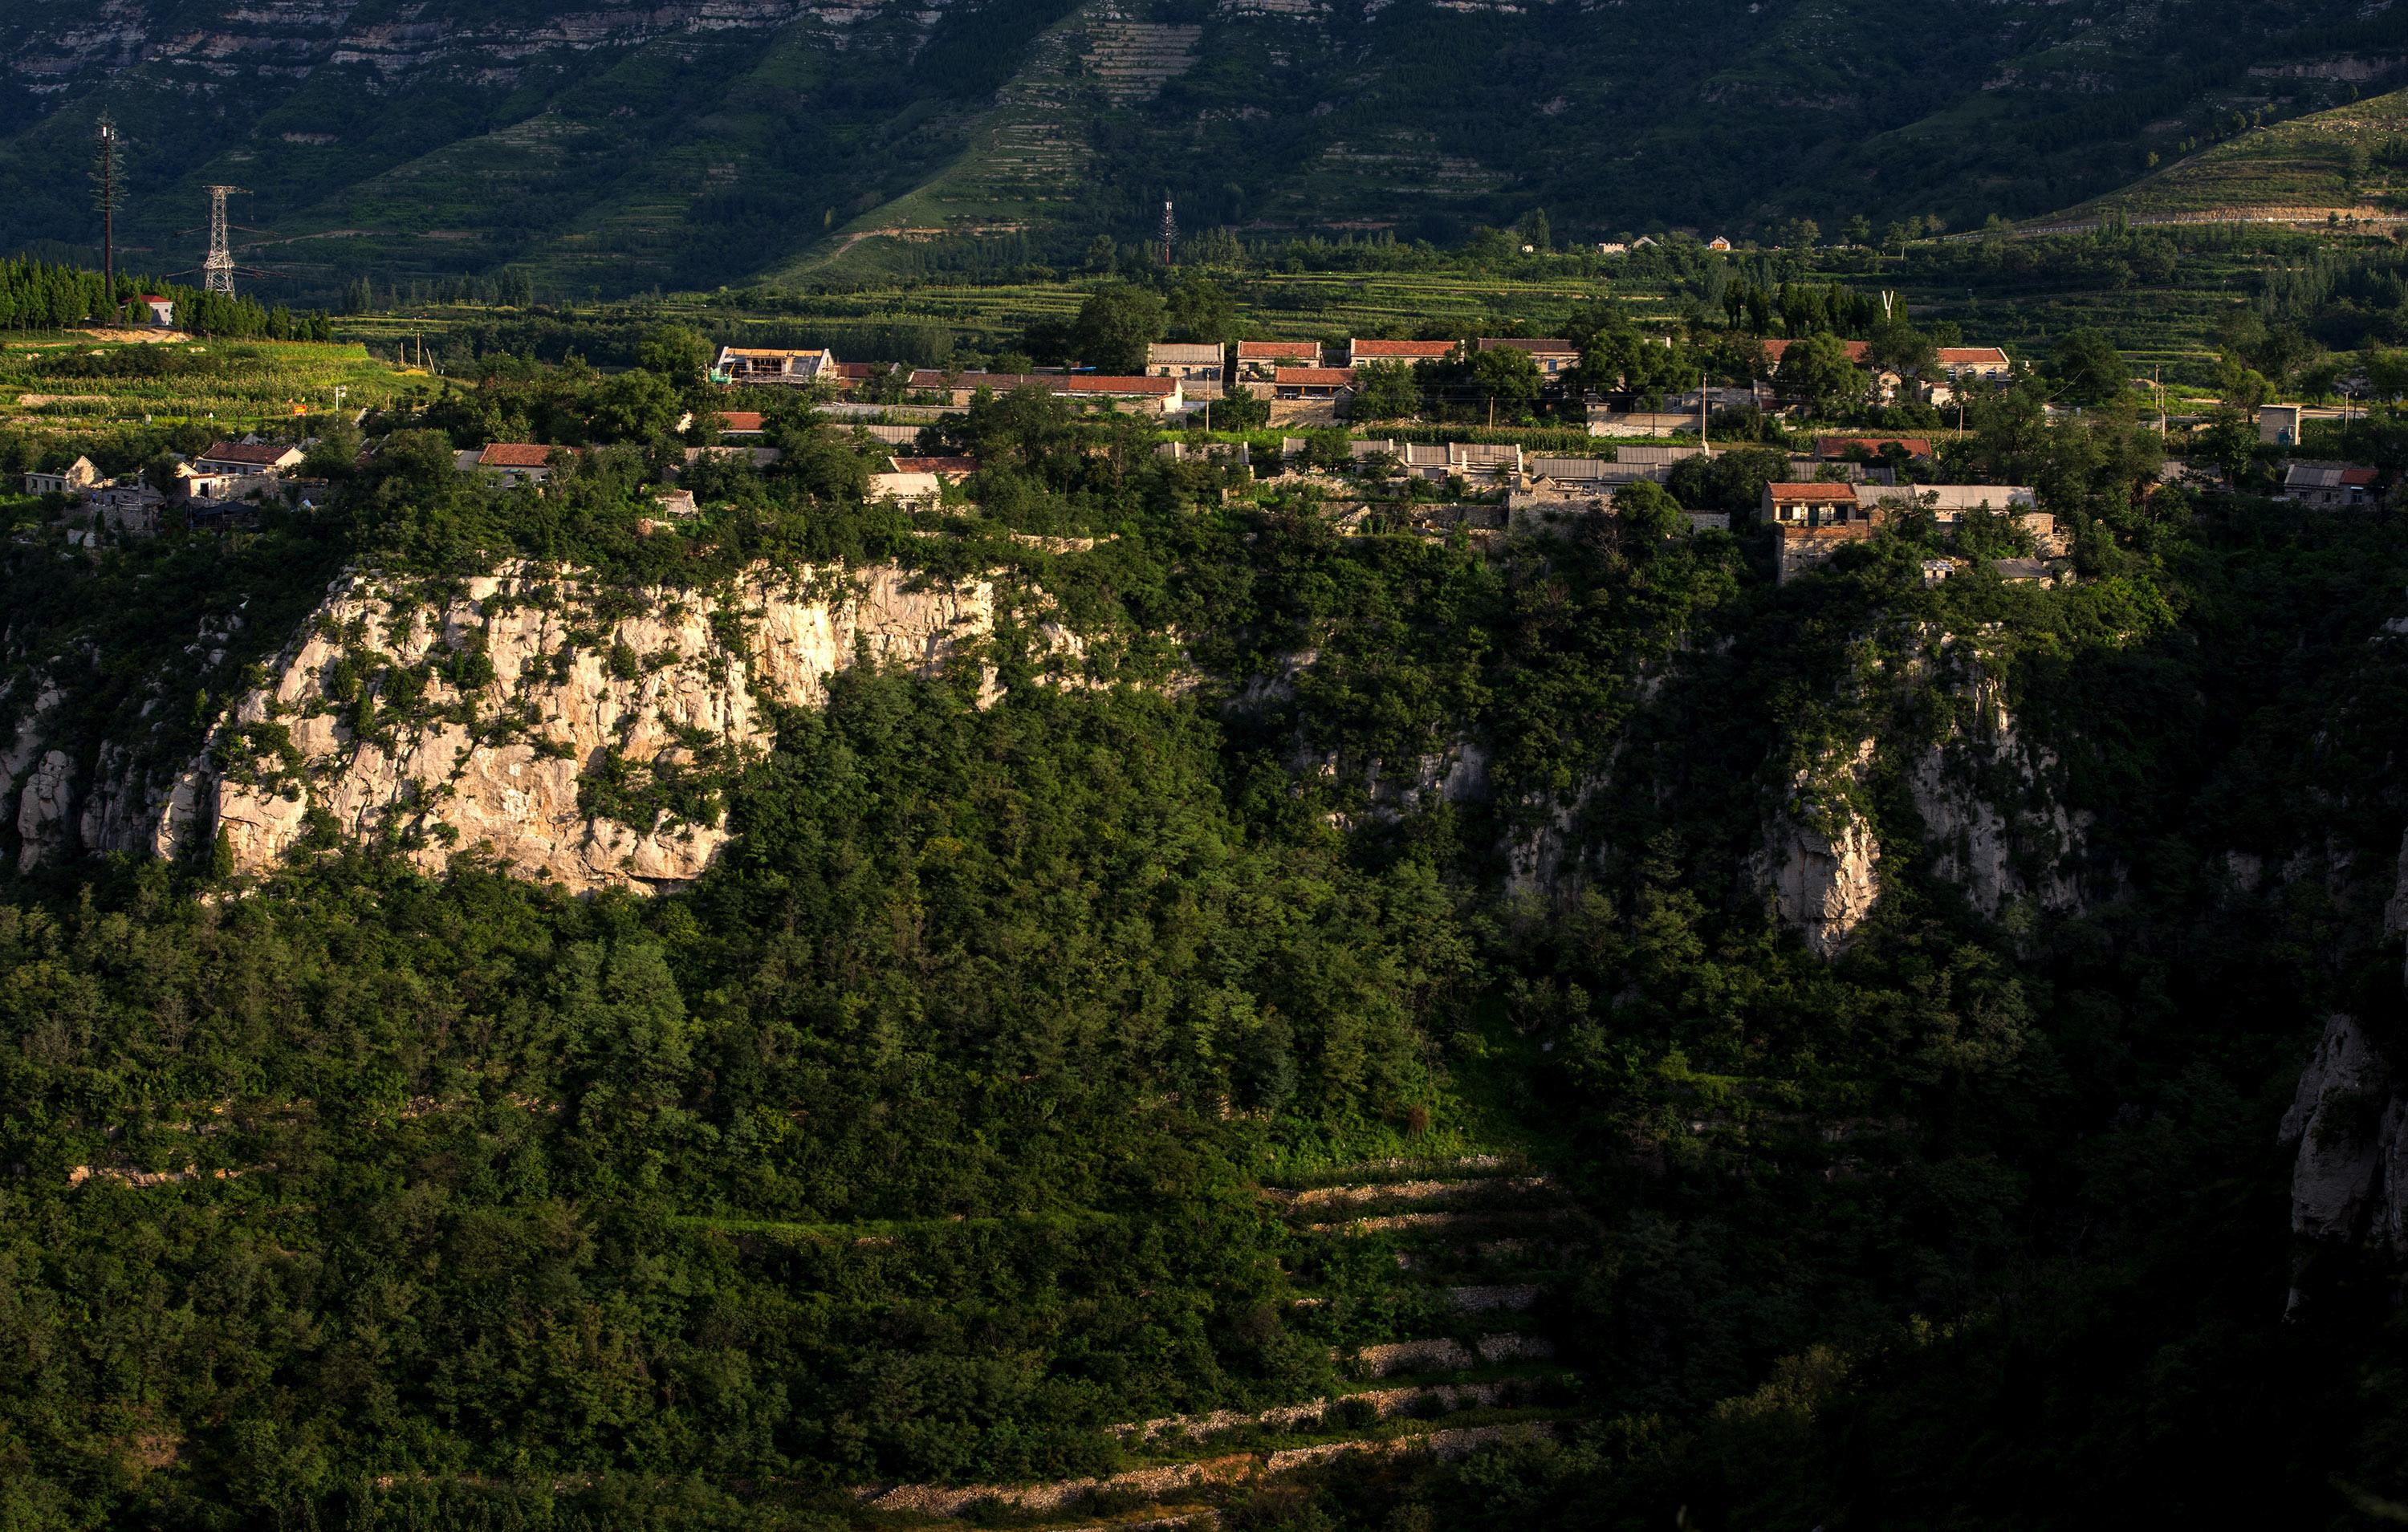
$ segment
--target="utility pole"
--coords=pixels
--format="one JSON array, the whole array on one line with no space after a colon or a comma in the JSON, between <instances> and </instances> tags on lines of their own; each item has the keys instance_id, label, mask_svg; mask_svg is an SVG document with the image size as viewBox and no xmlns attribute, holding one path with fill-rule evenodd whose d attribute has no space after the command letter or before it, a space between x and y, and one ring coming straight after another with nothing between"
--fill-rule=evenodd
<instances>
[{"instance_id":1,"label":"utility pole","mask_svg":"<svg viewBox=\"0 0 2408 1532\"><path fill-rule=\"evenodd\" d=\"M235 296L234 264L229 246L226 198L230 193L238 193L243 189L222 184L209 184L205 188L210 198L208 235L209 246L203 266L205 291L231 297Z\"/></svg>"},{"instance_id":2,"label":"utility pole","mask_svg":"<svg viewBox=\"0 0 2408 1532\"><path fill-rule=\"evenodd\" d=\"M122 199L121 165L122 141L112 118L105 113L98 119L93 173L95 208L102 213L104 225L104 276L112 308L115 304L113 245L113 220Z\"/></svg>"},{"instance_id":3,"label":"utility pole","mask_svg":"<svg viewBox=\"0 0 2408 1532\"><path fill-rule=\"evenodd\" d=\"M1708 435L1708 407L1706 375L1701 370L1700 379L1700 447L1707 457L1711 455Z\"/></svg>"},{"instance_id":4,"label":"utility pole","mask_svg":"<svg viewBox=\"0 0 2408 1532\"><path fill-rule=\"evenodd\" d=\"M1164 263L1167 268L1175 268L1175 244L1177 234L1173 202L1167 196L1163 204L1162 233Z\"/></svg>"}]
</instances>

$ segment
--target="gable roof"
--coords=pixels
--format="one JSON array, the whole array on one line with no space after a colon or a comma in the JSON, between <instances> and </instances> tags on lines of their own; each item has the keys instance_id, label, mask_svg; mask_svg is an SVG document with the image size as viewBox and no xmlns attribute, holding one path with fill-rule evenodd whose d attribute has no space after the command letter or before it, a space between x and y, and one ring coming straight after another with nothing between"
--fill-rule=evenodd
<instances>
[{"instance_id":1,"label":"gable roof","mask_svg":"<svg viewBox=\"0 0 2408 1532\"><path fill-rule=\"evenodd\" d=\"M219 441L198 456L200 461L222 462L273 466L290 454L296 454L298 450L288 444Z\"/></svg>"},{"instance_id":2,"label":"gable roof","mask_svg":"<svg viewBox=\"0 0 2408 1532\"><path fill-rule=\"evenodd\" d=\"M1942 366L1980 366L1984 365L2007 366L2010 360L2002 349L1995 347L1938 348L1937 358Z\"/></svg>"},{"instance_id":3,"label":"gable roof","mask_svg":"<svg viewBox=\"0 0 2408 1532\"><path fill-rule=\"evenodd\" d=\"M1275 369L1274 383L1311 385L1351 386L1354 380L1351 370L1343 368L1310 367L1282 367Z\"/></svg>"},{"instance_id":4,"label":"gable roof","mask_svg":"<svg viewBox=\"0 0 2408 1532\"><path fill-rule=\"evenodd\" d=\"M1478 350L1484 351L1512 350L1533 355L1549 354L1578 355L1578 350L1568 338L1481 337L1477 342Z\"/></svg>"},{"instance_id":5,"label":"gable roof","mask_svg":"<svg viewBox=\"0 0 2408 1532\"><path fill-rule=\"evenodd\" d=\"M1843 504L1852 506L1857 503L1856 486L1845 483L1802 482L1775 482L1767 484L1767 493L1775 503L1802 504Z\"/></svg>"},{"instance_id":6,"label":"gable roof","mask_svg":"<svg viewBox=\"0 0 2408 1532\"><path fill-rule=\"evenodd\" d=\"M721 428L724 432L738 433L760 432L764 427L764 413L759 411L731 410L715 411L724 423Z\"/></svg>"},{"instance_id":7,"label":"gable roof","mask_svg":"<svg viewBox=\"0 0 2408 1532\"><path fill-rule=\"evenodd\" d=\"M2304 461L2294 461L2285 465L2284 488L2331 489L2353 486L2371 486L2376 481L2376 470L2371 467Z\"/></svg>"},{"instance_id":8,"label":"gable roof","mask_svg":"<svg viewBox=\"0 0 2408 1532\"><path fill-rule=\"evenodd\" d=\"M1224 359L1223 348L1218 343L1178 343L1157 342L1149 345L1147 358L1149 365L1219 365Z\"/></svg>"},{"instance_id":9,"label":"gable roof","mask_svg":"<svg viewBox=\"0 0 2408 1532\"><path fill-rule=\"evenodd\" d=\"M1317 362L1322 354L1320 342L1308 340L1283 341L1280 340L1239 341L1237 350L1239 360L1273 361L1309 356Z\"/></svg>"},{"instance_id":10,"label":"gable roof","mask_svg":"<svg viewBox=\"0 0 2408 1532\"><path fill-rule=\"evenodd\" d=\"M893 472L930 474L939 476L965 476L975 471L979 465L974 457L963 455L924 456L897 456L890 458Z\"/></svg>"},{"instance_id":11,"label":"gable roof","mask_svg":"<svg viewBox=\"0 0 2408 1532\"><path fill-rule=\"evenodd\" d=\"M1457 343L1451 341L1411 340L1383 340L1356 338L1349 341L1350 356L1354 359L1422 360L1450 358L1456 352Z\"/></svg>"},{"instance_id":12,"label":"gable roof","mask_svg":"<svg viewBox=\"0 0 2408 1532\"><path fill-rule=\"evenodd\" d=\"M548 445L521 443L492 443L485 446L478 456L479 466L494 467L539 467L548 465L552 451L559 450Z\"/></svg>"}]
</instances>

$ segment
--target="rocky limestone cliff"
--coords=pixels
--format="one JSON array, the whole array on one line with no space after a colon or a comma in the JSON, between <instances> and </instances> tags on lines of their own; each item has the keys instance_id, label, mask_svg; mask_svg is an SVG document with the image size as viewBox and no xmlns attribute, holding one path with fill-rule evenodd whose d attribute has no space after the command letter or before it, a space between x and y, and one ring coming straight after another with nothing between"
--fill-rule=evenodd
<instances>
[{"instance_id":1,"label":"rocky limestone cliff","mask_svg":"<svg viewBox=\"0 0 2408 1532\"><path fill-rule=\"evenodd\" d=\"M1995 920L2012 904L2027 900L2049 911L2079 909L2084 899L2075 869L2090 823L2089 814L2071 812L2047 786L2057 764L2053 752L2020 739L1997 679L1977 670L1958 691L1970 716L1914 755L1906 778L1915 808L1923 822L1932 874L1961 888L1973 908Z\"/></svg>"},{"instance_id":2,"label":"rocky limestone cliff","mask_svg":"<svg viewBox=\"0 0 2408 1532\"><path fill-rule=\"evenodd\" d=\"M1875 759L1875 740L1868 736L1844 753L1835 752L1796 771L1786 799L1767 824L1763 842L1751 866L1756 881L1766 895L1775 923L1799 934L1817 955L1830 958L1843 950L1876 904L1881 891L1878 866L1883 852L1871 826L1854 802L1854 790L1862 787Z\"/></svg>"},{"instance_id":3,"label":"rocky limestone cliff","mask_svg":"<svg viewBox=\"0 0 2408 1532\"><path fill-rule=\"evenodd\" d=\"M864 659L930 672L957 656L977 665L982 700L996 695L994 669L965 651L993 627L995 594L984 581L921 586L897 569L752 571L720 594L591 589L563 571L522 567L472 580L449 599L424 605L371 576L340 580L262 686L238 699L206 755L176 780L150 788L140 838L164 854L222 841L238 872L265 871L301 845L391 838L418 866L437 871L455 851L480 850L514 872L577 890L671 888L696 878L727 838L718 786L771 741L770 707L820 704L831 676ZM65 823L70 811L44 761L20 811L21 822ZM127 821L123 791L86 797L86 845Z\"/></svg>"}]
</instances>

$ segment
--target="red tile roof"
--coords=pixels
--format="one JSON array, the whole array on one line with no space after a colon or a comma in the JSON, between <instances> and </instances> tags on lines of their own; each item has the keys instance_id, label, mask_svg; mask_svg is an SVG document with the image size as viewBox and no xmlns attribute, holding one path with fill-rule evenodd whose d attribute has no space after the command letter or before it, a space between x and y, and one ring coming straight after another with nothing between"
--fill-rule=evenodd
<instances>
[{"instance_id":1,"label":"red tile roof","mask_svg":"<svg viewBox=\"0 0 2408 1532\"><path fill-rule=\"evenodd\" d=\"M1857 499L1854 485L1843 483L1804 482L1776 483L1767 485L1768 493L1775 503L1793 504L1856 504Z\"/></svg>"},{"instance_id":2,"label":"red tile roof","mask_svg":"<svg viewBox=\"0 0 2408 1532\"><path fill-rule=\"evenodd\" d=\"M1912 458L1929 458L1932 454L1932 447L1928 438L1823 436L1815 439L1815 456L1824 459L1840 459L1856 450L1860 450L1878 458L1886 444L1895 442Z\"/></svg>"},{"instance_id":3,"label":"red tile roof","mask_svg":"<svg viewBox=\"0 0 2408 1532\"><path fill-rule=\"evenodd\" d=\"M1315 341L1240 341L1236 351L1240 361L1276 361L1299 357L1311 357L1318 361L1321 354L1321 345Z\"/></svg>"},{"instance_id":4,"label":"red tile roof","mask_svg":"<svg viewBox=\"0 0 2408 1532\"><path fill-rule=\"evenodd\" d=\"M832 370L838 378L850 381L873 381L892 370L897 364L886 363L839 363L835 364Z\"/></svg>"},{"instance_id":5,"label":"red tile roof","mask_svg":"<svg viewBox=\"0 0 2408 1532\"><path fill-rule=\"evenodd\" d=\"M974 457L959 455L945 456L896 456L891 459L893 471L899 473L926 473L939 476L967 475L975 471L979 465Z\"/></svg>"},{"instance_id":6,"label":"red tile roof","mask_svg":"<svg viewBox=\"0 0 2408 1532\"><path fill-rule=\"evenodd\" d=\"M1350 354L1355 358L1373 358L1404 360L1440 359L1452 357L1457 350L1457 343L1450 341L1358 339L1350 340Z\"/></svg>"},{"instance_id":7,"label":"red tile roof","mask_svg":"<svg viewBox=\"0 0 2408 1532\"><path fill-rule=\"evenodd\" d=\"M483 448L478 460L480 466L496 467L538 467L547 465L552 453L559 449L545 445L519 443L492 443Z\"/></svg>"},{"instance_id":8,"label":"red tile roof","mask_svg":"<svg viewBox=\"0 0 2408 1532\"><path fill-rule=\"evenodd\" d=\"M1968 348L1940 348L1937 353L1939 362L1944 366L2005 366L2009 365L2009 358L2002 349L1992 347L1971 347Z\"/></svg>"},{"instance_id":9,"label":"red tile roof","mask_svg":"<svg viewBox=\"0 0 2408 1532\"><path fill-rule=\"evenodd\" d=\"M2378 471L2372 467L2353 467L2344 469L2341 475L2342 482L2347 485L2371 485L2375 482Z\"/></svg>"},{"instance_id":10,"label":"red tile roof","mask_svg":"<svg viewBox=\"0 0 2408 1532\"><path fill-rule=\"evenodd\" d=\"M760 432L764 427L764 414L758 411L724 410L716 412L723 422L721 429L725 432Z\"/></svg>"},{"instance_id":11,"label":"red tile roof","mask_svg":"<svg viewBox=\"0 0 2408 1532\"><path fill-rule=\"evenodd\" d=\"M1354 382L1351 370L1344 368L1305 367L1283 367L1276 368L1274 375L1275 383L1307 386L1347 386Z\"/></svg>"}]
</instances>

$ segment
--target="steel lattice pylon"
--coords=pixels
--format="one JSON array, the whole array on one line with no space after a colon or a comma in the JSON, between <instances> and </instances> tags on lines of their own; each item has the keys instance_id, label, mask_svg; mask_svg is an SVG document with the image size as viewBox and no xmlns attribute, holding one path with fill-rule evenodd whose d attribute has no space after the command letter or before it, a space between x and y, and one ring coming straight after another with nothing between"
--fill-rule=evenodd
<instances>
[{"instance_id":1,"label":"steel lattice pylon","mask_svg":"<svg viewBox=\"0 0 2408 1532\"><path fill-rule=\"evenodd\" d=\"M206 188L210 197L208 249L203 266L205 291L233 296L235 266L229 246L226 199L229 194L239 193L242 188L212 183Z\"/></svg>"}]
</instances>

